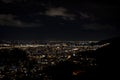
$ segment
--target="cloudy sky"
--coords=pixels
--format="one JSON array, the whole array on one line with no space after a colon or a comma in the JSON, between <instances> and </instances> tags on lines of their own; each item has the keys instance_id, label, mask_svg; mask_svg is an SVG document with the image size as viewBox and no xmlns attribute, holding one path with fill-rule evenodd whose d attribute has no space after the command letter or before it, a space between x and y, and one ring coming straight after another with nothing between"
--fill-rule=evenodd
<instances>
[{"instance_id":1,"label":"cloudy sky","mask_svg":"<svg viewBox=\"0 0 120 80\"><path fill-rule=\"evenodd\" d=\"M88 0L40 0L0 0L0 39L3 40L5 39L10 40L58 40L98 40L105 39L117 36L120 36L120 22L119 24L120 18L120 11L119 13L120 7L119 2L115 1L116 0L110 1L96 1L96 2Z\"/></svg>"}]
</instances>

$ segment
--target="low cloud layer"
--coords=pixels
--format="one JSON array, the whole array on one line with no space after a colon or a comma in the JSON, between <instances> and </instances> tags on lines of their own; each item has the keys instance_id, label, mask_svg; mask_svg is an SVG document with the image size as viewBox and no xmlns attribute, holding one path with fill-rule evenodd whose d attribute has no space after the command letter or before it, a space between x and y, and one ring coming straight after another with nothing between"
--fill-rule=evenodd
<instances>
[{"instance_id":1,"label":"low cloud layer","mask_svg":"<svg viewBox=\"0 0 120 80\"><path fill-rule=\"evenodd\" d=\"M26 2L28 0L2 0L2 2L6 3L10 3L21 2Z\"/></svg>"},{"instance_id":2,"label":"low cloud layer","mask_svg":"<svg viewBox=\"0 0 120 80\"><path fill-rule=\"evenodd\" d=\"M45 15L53 17L57 17L56 16L60 17L64 19L74 20L76 15L70 13L69 14L67 9L62 7L57 7L59 8L49 8L45 11Z\"/></svg>"},{"instance_id":3,"label":"low cloud layer","mask_svg":"<svg viewBox=\"0 0 120 80\"><path fill-rule=\"evenodd\" d=\"M82 27L84 30L96 30L94 31L101 30L114 30L116 28L112 26L107 24L101 25L103 24L96 23L92 23L90 24L83 24Z\"/></svg>"},{"instance_id":4,"label":"low cloud layer","mask_svg":"<svg viewBox=\"0 0 120 80\"><path fill-rule=\"evenodd\" d=\"M9 14L5 15L7 14L1 14L0 17L0 25L2 26L6 26L19 27L33 27L40 26L40 24L35 23L31 22L27 23L29 22L24 22L18 19L17 20L17 16Z\"/></svg>"}]
</instances>

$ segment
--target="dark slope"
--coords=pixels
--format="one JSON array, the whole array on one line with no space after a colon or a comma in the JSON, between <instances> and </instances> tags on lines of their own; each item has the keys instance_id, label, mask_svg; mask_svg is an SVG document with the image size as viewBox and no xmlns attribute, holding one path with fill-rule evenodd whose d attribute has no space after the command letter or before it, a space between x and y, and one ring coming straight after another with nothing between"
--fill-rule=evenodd
<instances>
[{"instance_id":1,"label":"dark slope","mask_svg":"<svg viewBox=\"0 0 120 80\"><path fill-rule=\"evenodd\" d=\"M108 43L114 44L118 44L120 40L120 37L114 37L116 38L111 38L104 40L99 41L97 44L101 44Z\"/></svg>"},{"instance_id":2,"label":"dark slope","mask_svg":"<svg viewBox=\"0 0 120 80\"><path fill-rule=\"evenodd\" d=\"M119 67L120 67L119 65L120 61L119 63L120 59L119 61L120 57L119 59L120 50L120 46L119 48L120 44L120 37L115 38L111 39L110 39L99 42L100 43L110 43L110 45L104 47L99 49L96 51L95 52L97 55L97 59L98 67L97 72L98 70L98 74L99 78L98 76L99 79L110 78L116 79L120 76L117 76L119 71Z\"/></svg>"}]
</instances>

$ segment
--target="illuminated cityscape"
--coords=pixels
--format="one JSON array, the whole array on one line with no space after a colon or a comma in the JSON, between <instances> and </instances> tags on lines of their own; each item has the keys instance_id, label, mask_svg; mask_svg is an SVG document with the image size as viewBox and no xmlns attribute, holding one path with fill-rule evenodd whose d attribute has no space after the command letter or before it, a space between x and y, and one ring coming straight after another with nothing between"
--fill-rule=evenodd
<instances>
[{"instance_id":1,"label":"illuminated cityscape","mask_svg":"<svg viewBox=\"0 0 120 80\"><path fill-rule=\"evenodd\" d=\"M120 1L104 0L97 1L89 0L0 0L0 80L102 80L110 78L114 80L119 80L119 67L120 39ZM115 76L112 75L115 74Z\"/></svg>"},{"instance_id":2,"label":"illuminated cityscape","mask_svg":"<svg viewBox=\"0 0 120 80\"><path fill-rule=\"evenodd\" d=\"M19 49L25 51L27 54L28 61L21 62L20 60L19 65L13 64L9 65L9 68L7 64L6 65L2 65L5 63L1 63L0 68L0 78L2 79L4 76L18 72L19 70L25 74L24 76L28 76L28 67L25 66L25 64L30 64L29 61L34 61L34 65L32 62L32 66L34 66L30 69L30 73L32 73L32 75L38 72L40 74L35 74L39 76L44 76L44 79L46 74L40 71L46 70L48 66L54 66L60 63L61 62L69 61L75 64L80 64L81 66L88 67L93 67L97 66L95 55L94 58L91 53L83 53L87 51L89 52L97 50L99 48L109 45L109 43L104 44L100 45L95 44L99 41L43 41L45 42L36 41L32 42L34 41L29 42L27 41L2 41L5 43L1 43L0 46L0 51L3 52L6 50L8 50L8 52L10 52L15 49ZM5 72L3 75L2 71L6 70L7 67L8 72ZM73 75L75 75L78 73L73 72ZM47 79L49 80L49 78Z\"/></svg>"}]
</instances>

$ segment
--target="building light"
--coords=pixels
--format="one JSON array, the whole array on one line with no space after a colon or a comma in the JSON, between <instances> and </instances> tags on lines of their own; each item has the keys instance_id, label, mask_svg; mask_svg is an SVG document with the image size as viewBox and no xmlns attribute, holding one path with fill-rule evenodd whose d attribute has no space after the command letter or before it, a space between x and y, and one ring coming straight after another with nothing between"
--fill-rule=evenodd
<instances>
[{"instance_id":1,"label":"building light","mask_svg":"<svg viewBox=\"0 0 120 80\"><path fill-rule=\"evenodd\" d=\"M76 56L76 54L73 54L73 56Z\"/></svg>"}]
</instances>

